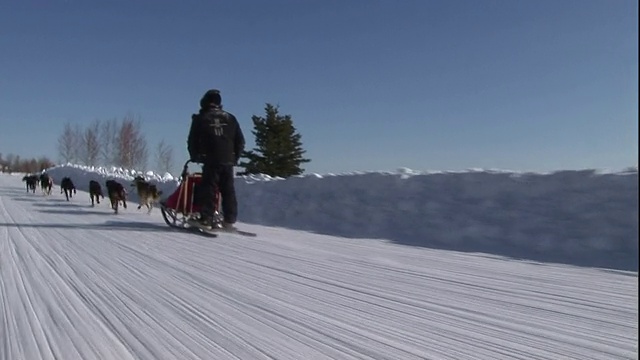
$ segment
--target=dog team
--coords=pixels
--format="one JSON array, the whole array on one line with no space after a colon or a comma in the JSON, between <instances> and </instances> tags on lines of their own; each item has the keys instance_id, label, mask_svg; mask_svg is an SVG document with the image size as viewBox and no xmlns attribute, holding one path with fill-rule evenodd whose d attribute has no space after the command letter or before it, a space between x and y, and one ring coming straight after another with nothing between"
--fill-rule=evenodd
<instances>
[{"instance_id":1,"label":"dog team","mask_svg":"<svg viewBox=\"0 0 640 360\"><path fill-rule=\"evenodd\" d=\"M145 180L142 176L135 177L131 186L135 188L139 198L139 205L136 209L140 209L145 205L150 213L154 203L159 201L162 191L158 191L156 185L151 184ZM117 215L120 203L126 209L127 192L122 184L114 180L107 180L105 183L108 197L112 208ZM46 173L39 175L25 175L22 180L26 183L27 192L35 193L38 184L45 195L50 195L53 187L53 180L51 176ZM92 208L96 204L100 204L100 198L104 199L102 188L99 182L92 180L89 183L89 194ZM76 188L72 180L68 177L64 177L60 182L61 194L64 193L68 202L76 192Z\"/></svg>"}]
</instances>

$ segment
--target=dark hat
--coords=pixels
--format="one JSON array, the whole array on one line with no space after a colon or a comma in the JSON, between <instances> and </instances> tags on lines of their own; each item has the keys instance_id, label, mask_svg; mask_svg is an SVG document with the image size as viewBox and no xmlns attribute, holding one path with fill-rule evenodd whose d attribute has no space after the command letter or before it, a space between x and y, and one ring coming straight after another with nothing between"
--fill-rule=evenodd
<instances>
[{"instance_id":1,"label":"dark hat","mask_svg":"<svg viewBox=\"0 0 640 360\"><path fill-rule=\"evenodd\" d=\"M212 104L217 105L221 105L221 98L220 91L216 89L211 89L206 92L203 96L200 101L200 105L202 109Z\"/></svg>"}]
</instances>

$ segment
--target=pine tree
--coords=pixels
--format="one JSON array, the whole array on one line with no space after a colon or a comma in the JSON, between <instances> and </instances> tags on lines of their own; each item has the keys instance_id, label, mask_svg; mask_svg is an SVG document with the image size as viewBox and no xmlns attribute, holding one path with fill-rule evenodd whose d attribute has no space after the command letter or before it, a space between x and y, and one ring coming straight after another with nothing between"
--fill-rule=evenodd
<instances>
[{"instance_id":1,"label":"pine tree","mask_svg":"<svg viewBox=\"0 0 640 360\"><path fill-rule=\"evenodd\" d=\"M252 116L254 127L252 133L255 137L256 147L250 151L244 151L241 156L249 161L238 164L246 170L239 174L263 174L286 178L295 175L300 175L305 171L299 165L311 161L302 157L306 151L302 149L301 137L294 126L290 115L279 115L277 107L267 103L265 109L266 117Z\"/></svg>"}]
</instances>

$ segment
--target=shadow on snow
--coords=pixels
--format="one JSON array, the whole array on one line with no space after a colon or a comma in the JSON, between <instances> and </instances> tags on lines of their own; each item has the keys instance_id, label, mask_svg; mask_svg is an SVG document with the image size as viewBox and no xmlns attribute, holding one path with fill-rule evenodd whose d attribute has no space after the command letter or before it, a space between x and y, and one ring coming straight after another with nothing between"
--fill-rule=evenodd
<instances>
[{"instance_id":1,"label":"shadow on snow","mask_svg":"<svg viewBox=\"0 0 640 360\"><path fill-rule=\"evenodd\" d=\"M18 223L0 223L0 227L11 228L16 228L20 229L24 228L45 229L65 229L96 230L120 230L133 231L137 230L146 232L150 231L165 232L169 232L173 230L165 225L161 224L142 222L120 221L107 221L101 224L92 224L82 223L78 224L70 223L46 223L38 224L30 223L26 224Z\"/></svg>"}]
</instances>

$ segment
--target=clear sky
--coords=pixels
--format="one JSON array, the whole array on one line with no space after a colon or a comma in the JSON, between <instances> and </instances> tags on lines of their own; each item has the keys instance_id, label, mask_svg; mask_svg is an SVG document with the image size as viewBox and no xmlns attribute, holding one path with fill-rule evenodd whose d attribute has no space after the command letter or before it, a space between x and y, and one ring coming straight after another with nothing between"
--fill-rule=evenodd
<instances>
[{"instance_id":1,"label":"clear sky","mask_svg":"<svg viewBox=\"0 0 640 360\"><path fill-rule=\"evenodd\" d=\"M311 162L303 165L307 173L390 170L405 166L417 170L455 170L481 168L542 171L589 168L621 168L638 164L638 2L634 0L375 0L143 0L94 1L82 0L0 0L0 151L28 157L46 155L57 160L56 142L65 121L84 125L98 119L120 118L133 113L141 119L151 149L163 138L174 146L177 164L187 159L186 140L191 114L197 111L200 96L210 87L222 90L224 108L237 116L251 148L253 143L251 115L263 115L265 103L278 104L282 114L291 114Z\"/></svg>"}]
</instances>

